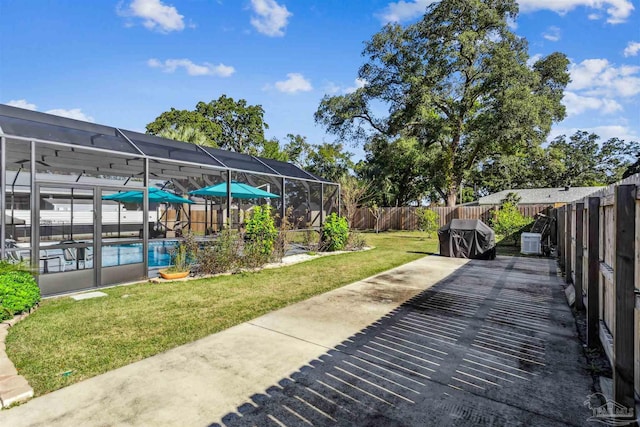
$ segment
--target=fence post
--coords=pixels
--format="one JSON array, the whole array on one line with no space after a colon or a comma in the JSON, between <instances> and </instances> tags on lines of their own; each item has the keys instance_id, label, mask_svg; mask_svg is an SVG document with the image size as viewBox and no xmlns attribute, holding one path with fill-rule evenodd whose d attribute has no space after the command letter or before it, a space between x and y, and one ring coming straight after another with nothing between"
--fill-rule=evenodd
<instances>
[{"instance_id":1,"label":"fence post","mask_svg":"<svg viewBox=\"0 0 640 427\"><path fill-rule=\"evenodd\" d=\"M572 283L572 279L571 272L572 274L571 264L572 264L571 260L572 254L571 245L572 241L571 237L572 231L572 205L567 203L566 208L566 220L564 234L565 241L564 245L565 249L565 283Z\"/></svg>"},{"instance_id":2,"label":"fence post","mask_svg":"<svg viewBox=\"0 0 640 427\"><path fill-rule=\"evenodd\" d=\"M587 242L588 254L587 303L587 344L589 348L594 349L598 347L599 339L598 329L599 325L600 298L599 291L599 253L600 219L599 217L600 197L589 197L588 202L588 238Z\"/></svg>"},{"instance_id":3,"label":"fence post","mask_svg":"<svg viewBox=\"0 0 640 427\"><path fill-rule=\"evenodd\" d=\"M557 231L557 235L558 257L560 266L563 274L565 270L565 250L564 245L565 241L564 230L565 232L566 214L565 216L566 205L561 207L556 210L557 223L558 223Z\"/></svg>"},{"instance_id":4,"label":"fence post","mask_svg":"<svg viewBox=\"0 0 640 427\"><path fill-rule=\"evenodd\" d=\"M575 223L576 235L576 251L575 258L576 256L575 271L575 308L578 310L584 310L583 293L583 259L584 249L583 245L584 235L583 223L584 207L584 203L576 203L576 219Z\"/></svg>"},{"instance_id":5,"label":"fence post","mask_svg":"<svg viewBox=\"0 0 640 427\"><path fill-rule=\"evenodd\" d=\"M621 185L616 188L615 197L615 242L616 257L615 262L615 323L614 346L613 387L614 401L628 408L635 408L634 389L634 315L635 302L634 291L635 235L635 185Z\"/></svg>"}]
</instances>

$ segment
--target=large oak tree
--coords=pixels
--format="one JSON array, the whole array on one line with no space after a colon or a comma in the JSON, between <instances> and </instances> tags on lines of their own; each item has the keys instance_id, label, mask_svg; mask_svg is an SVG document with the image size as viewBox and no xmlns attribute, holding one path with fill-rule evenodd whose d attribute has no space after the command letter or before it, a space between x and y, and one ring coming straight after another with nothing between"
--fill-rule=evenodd
<instances>
[{"instance_id":1,"label":"large oak tree","mask_svg":"<svg viewBox=\"0 0 640 427\"><path fill-rule=\"evenodd\" d=\"M565 110L561 102L564 88L569 81L567 58L563 54L554 53L528 66L527 41L509 30L508 22L517 18L518 8L516 0L443 0L430 6L421 20L404 28L396 24L388 24L366 44L363 54L368 59L359 70L359 78L367 83L355 92L340 96L325 96L314 117L342 141L367 142L377 135L383 135L389 140L396 138L415 138L431 162L428 173L433 177L436 170L435 189L450 206L455 205L456 193L467 172L475 168L479 161L501 153L515 153L521 148L540 144L546 137L553 122L564 118Z\"/></svg>"},{"instance_id":2,"label":"large oak tree","mask_svg":"<svg viewBox=\"0 0 640 427\"><path fill-rule=\"evenodd\" d=\"M264 131L269 127L264 121L264 111L261 105L248 105L247 101L243 99L236 101L232 98L222 94L217 100L213 100L208 103L198 102L194 110L178 110L173 108L163 113L146 126L147 132L151 134L159 135L168 129L193 128L206 135L207 139L206 145L243 153L258 154L264 145L265 141Z\"/></svg>"}]
</instances>

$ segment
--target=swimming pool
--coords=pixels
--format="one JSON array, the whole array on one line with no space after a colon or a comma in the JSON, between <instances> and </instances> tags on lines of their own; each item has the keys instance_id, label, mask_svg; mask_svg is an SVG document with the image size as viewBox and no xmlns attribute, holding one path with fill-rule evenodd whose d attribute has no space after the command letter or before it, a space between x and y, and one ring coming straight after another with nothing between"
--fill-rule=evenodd
<instances>
[{"instance_id":1,"label":"swimming pool","mask_svg":"<svg viewBox=\"0 0 640 427\"><path fill-rule=\"evenodd\" d=\"M59 248L40 250L40 274L46 274L89 269L94 268L94 253L93 248L90 244L85 247L65 249ZM120 244L115 243L102 245L102 267L113 267L139 263L143 263L143 243L126 243ZM178 244L178 240L163 240L161 241L150 241L148 248L149 268L160 268L172 265L171 254Z\"/></svg>"},{"instance_id":2,"label":"swimming pool","mask_svg":"<svg viewBox=\"0 0 640 427\"><path fill-rule=\"evenodd\" d=\"M107 267L139 263L143 263L143 247L142 243L131 243L127 244L123 244L103 246L102 251L102 266ZM179 241L164 240L162 241L150 241L148 248L149 267L163 267L171 265L171 254L177 245Z\"/></svg>"}]
</instances>

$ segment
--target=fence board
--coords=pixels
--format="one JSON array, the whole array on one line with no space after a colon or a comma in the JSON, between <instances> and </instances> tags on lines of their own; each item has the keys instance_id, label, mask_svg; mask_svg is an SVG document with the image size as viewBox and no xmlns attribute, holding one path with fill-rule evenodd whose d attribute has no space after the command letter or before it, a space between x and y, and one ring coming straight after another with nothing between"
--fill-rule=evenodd
<instances>
[{"instance_id":1,"label":"fence board","mask_svg":"<svg viewBox=\"0 0 640 427\"><path fill-rule=\"evenodd\" d=\"M572 253L574 253L572 245L573 229L573 224L572 217L574 214L574 210L572 205L568 205L566 212L566 224L565 247L565 264L566 268L565 275L565 280L568 284L572 282L572 277L574 268L573 263Z\"/></svg>"},{"instance_id":2,"label":"fence board","mask_svg":"<svg viewBox=\"0 0 640 427\"><path fill-rule=\"evenodd\" d=\"M418 226L417 207L386 207L380 208L381 214L379 220L379 231L394 230L417 230ZM453 219L479 219L488 224L491 220L493 211L498 209L499 205L487 205L485 206L435 207L430 209L436 212L439 216L439 226L441 227L445 225ZM361 230L371 230L376 228L376 222L375 217L367 207L359 207L354 214L353 228ZM550 205L522 205L517 208L525 216L532 217L541 212L549 214L551 210Z\"/></svg>"},{"instance_id":3,"label":"fence board","mask_svg":"<svg viewBox=\"0 0 640 427\"><path fill-rule=\"evenodd\" d=\"M584 203L578 203L575 207L575 243L575 266L574 281L576 298L575 303L576 309L580 310L584 309L583 298L583 287L584 267L583 263L584 255L584 226L583 222L584 216Z\"/></svg>"},{"instance_id":4,"label":"fence board","mask_svg":"<svg viewBox=\"0 0 640 427\"><path fill-rule=\"evenodd\" d=\"M561 207L555 211L558 219L557 238L560 264L564 264L567 276L574 265L576 288L580 288L579 280L586 291L587 343L590 348L596 348L599 340L613 367L614 399L616 403L630 409L640 406L637 398L640 392L640 173L609 186L567 207L568 216ZM584 269L579 268L581 256ZM570 245L575 245L573 252Z\"/></svg>"},{"instance_id":5,"label":"fence board","mask_svg":"<svg viewBox=\"0 0 640 427\"><path fill-rule=\"evenodd\" d=\"M615 324L614 320L615 310L615 300L613 271L615 248L615 224L616 222L614 205L606 205L602 207L603 217L603 238L601 246L602 250L601 277L603 300L603 312L602 319L612 335L615 335Z\"/></svg>"},{"instance_id":6,"label":"fence board","mask_svg":"<svg viewBox=\"0 0 640 427\"><path fill-rule=\"evenodd\" d=\"M615 268L615 305L614 363L614 401L628 408L635 408L634 393L634 313L635 299L634 295L635 233L635 185L622 185L616 188L615 199L616 223Z\"/></svg>"},{"instance_id":7,"label":"fence board","mask_svg":"<svg viewBox=\"0 0 640 427\"><path fill-rule=\"evenodd\" d=\"M564 246L566 238L564 238L565 232L566 215L565 214L566 206L556 209L557 227L557 231L558 235L556 239L557 243L557 251L558 261L561 269L564 274L566 269L565 262L565 250Z\"/></svg>"},{"instance_id":8,"label":"fence board","mask_svg":"<svg viewBox=\"0 0 640 427\"><path fill-rule=\"evenodd\" d=\"M635 287L634 291L635 295L635 303L634 318L635 330L634 349L635 371L635 393L640 396L640 248L638 248L638 242L640 242L640 191L636 187L635 227L635 240L636 244L635 257L635 277L634 281Z\"/></svg>"},{"instance_id":9,"label":"fence board","mask_svg":"<svg viewBox=\"0 0 640 427\"><path fill-rule=\"evenodd\" d=\"M587 343L590 349L594 349L598 347L598 330L600 315L599 310L600 304L599 281L599 236L600 224L599 207L600 199L597 197L590 197L588 201L588 239L587 243L588 251L588 263L587 308Z\"/></svg>"}]
</instances>

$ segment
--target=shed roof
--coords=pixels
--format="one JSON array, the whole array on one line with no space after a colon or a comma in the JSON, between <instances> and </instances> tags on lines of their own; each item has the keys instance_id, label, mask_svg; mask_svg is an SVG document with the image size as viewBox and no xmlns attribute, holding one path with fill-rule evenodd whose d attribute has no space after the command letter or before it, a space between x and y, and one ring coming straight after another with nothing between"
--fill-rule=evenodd
<instances>
[{"instance_id":1,"label":"shed roof","mask_svg":"<svg viewBox=\"0 0 640 427\"><path fill-rule=\"evenodd\" d=\"M593 187L570 187L550 188L516 189L506 190L483 197L478 200L478 205L493 205L500 204L502 200L506 198L507 194L511 193L515 193L520 196L520 200L519 204L543 204L570 203L588 196L604 187L595 186Z\"/></svg>"}]
</instances>

